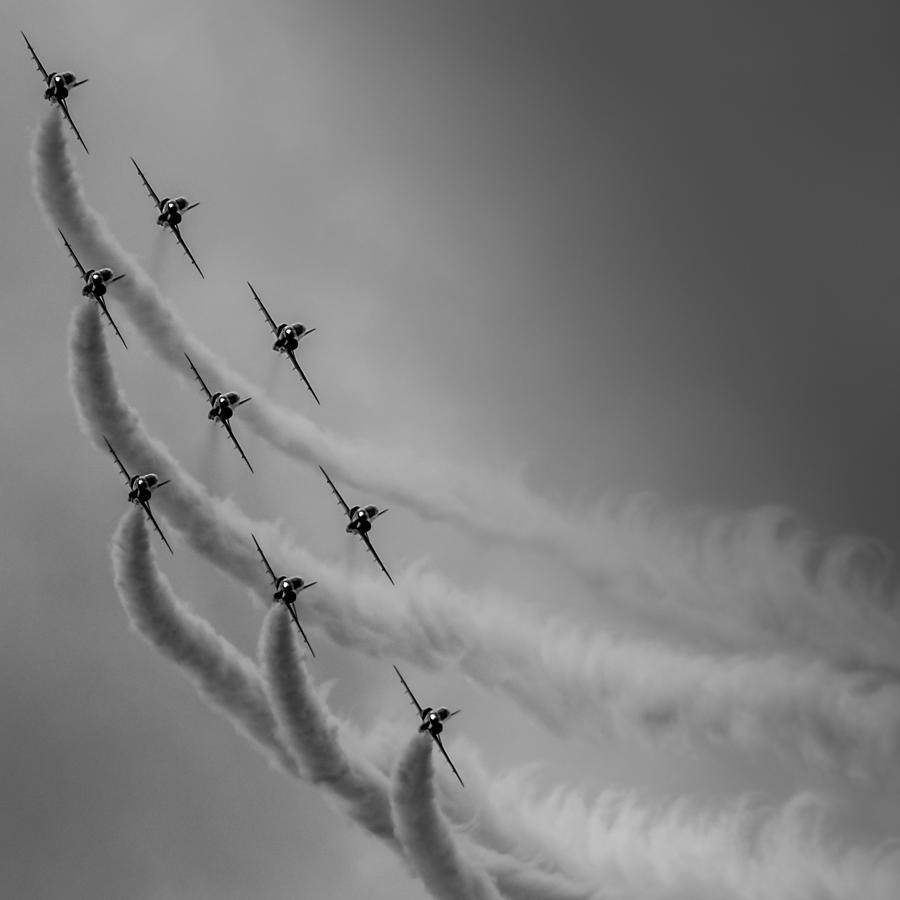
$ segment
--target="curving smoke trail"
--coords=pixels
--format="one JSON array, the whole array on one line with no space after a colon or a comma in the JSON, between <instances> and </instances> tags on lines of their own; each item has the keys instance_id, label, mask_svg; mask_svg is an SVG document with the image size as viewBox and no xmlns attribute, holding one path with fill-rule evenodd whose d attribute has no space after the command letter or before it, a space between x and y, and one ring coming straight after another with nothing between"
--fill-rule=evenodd
<instances>
[{"instance_id":1,"label":"curving smoke trail","mask_svg":"<svg viewBox=\"0 0 900 900\"><path fill-rule=\"evenodd\" d=\"M292 621L282 607L275 607L266 615L260 637L260 659L272 706L286 740L303 766L307 777L337 798L353 820L402 855L404 851L396 836L387 776L365 756L347 725L332 714L323 698L308 679ZM591 889L576 885L559 872L544 871L527 861L498 849L498 843L510 848L512 842L508 838L488 846L473 846L471 851L483 861L485 869L503 894L512 900L591 900Z\"/></svg>"},{"instance_id":2,"label":"curving smoke trail","mask_svg":"<svg viewBox=\"0 0 900 900\"><path fill-rule=\"evenodd\" d=\"M893 900L900 879L900 851L896 846L846 847L827 837L827 806L812 796L799 796L775 812L739 802L733 808L712 816L681 802L654 809L639 802L634 795L609 791L587 802L579 792L563 789L541 794L530 770L515 770L499 780L486 776L477 759L462 748L470 791L449 791L444 798L451 819L466 823L465 853L477 861L509 900L596 900L610 894L596 886L601 880L615 896L721 898L816 897L839 900L854 894L877 900ZM139 509L126 512L112 540L115 586L136 629L165 656L183 668L214 707L225 713L268 757L295 776L299 768L280 737L256 666L177 599L155 563L146 526ZM345 728L310 686L300 665L291 622L280 607L274 607L264 622L261 646L268 688L292 749L304 763L301 774L341 798L354 820L399 851L391 820L387 778L354 748ZM555 860L552 872L535 863L539 857Z\"/></svg>"},{"instance_id":3,"label":"curving smoke trail","mask_svg":"<svg viewBox=\"0 0 900 900\"><path fill-rule=\"evenodd\" d=\"M115 583L123 605L136 630L164 656L178 664L213 708L225 714L268 758L290 774L320 785L340 799L353 820L403 856L403 850L395 836L390 804L388 777L354 747L346 725L335 718L308 680L298 657L292 622L281 606L273 607L264 622L259 645L265 673L262 677L254 664L177 598L155 562L143 513L137 508L125 512L112 539L112 557ZM480 846L476 851L487 859L487 867L509 900L532 900L540 889L545 900L589 900L584 888L576 888L560 873L543 872L521 859Z\"/></svg>"},{"instance_id":4,"label":"curving smoke trail","mask_svg":"<svg viewBox=\"0 0 900 900\"><path fill-rule=\"evenodd\" d=\"M797 647L824 653L850 668L876 668L882 677L900 679L896 661L900 638L897 595L889 581L885 555L873 542L847 538L830 543L814 540L783 510L769 508L736 515L670 514L645 495L601 505L585 516L568 515L509 476L443 461L430 462L396 448L390 450L333 435L295 412L278 406L191 335L134 257L123 250L101 217L89 206L69 158L59 116L49 116L38 129L34 155L36 194L49 220L65 228L73 242L130 273L113 291L156 354L186 378L183 355L186 350L216 380L255 398L241 418L278 449L305 463L325 462L337 477L359 489L375 487L388 501L407 506L423 517L454 523L468 533L551 552L586 577L614 582L618 590L603 592L603 602L665 625L668 634L686 630L689 636L712 636L727 647L757 650L762 639L774 648Z\"/></svg>"},{"instance_id":5,"label":"curving smoke trail","mask_svg":"<svg viewBox=\"0 0 900 900\"><path fill-rule=\"evenodd\" d=\"M268 586L249 539L251 529L305 572L313 572L320 585L305 601L303 611L335 641L378 657L389 655L432 668L457 666L488 688L502 690L556 731L592 738L603 732L656 739L665 735L730 744L747 749L772 746L820 765L840 765L860 774L895 773L893 763L900 748L900 686L879 685L860 674L838 673L826 664L778 655L731 657L680 653L663 644L615 639L603 633L587 633L583 627L493 592L464 593L437 575L412 570L404 574L393 589L372 575L352 575L315 557L278 535L270 525L249 521L233 504L211 498L197 481L185 472L161 442L151 439L115 381L96 308L88 304L75 310L71 338L70 373L75 403L84 428L98 446L106 433L125 459L144 469L158 469L174 480L153 501L196 550L240 582L267 596Z\"/></svg>"},{"instance_id":6,"label":"curving smoke trail","mask_svg":"<svg viewBox=\"0 0 900 900\"><path fill-rule=\"evenodd\" d=\"M286 610L279 605L267 613L261 632L259 656L272 708L280 724L281 732L312 782L324 785L331 794L341 799L351 818L371 833L392 845L395 850L402 852L396 841L388 796L388 784L385 775L363 757L350 758L342 751L338 734L341 726L311 685L300 657L294 625Z\"/></svg>"},{"instance_id":7,"label":"curving smoke trail","mask_svg":"<svg viewBox=\"0 0 900 900\"><path fill-rule=\"evenodd\" d=\"M121 602L135 629L164 656L174 662L188 675L204 698L215 708L225 713L237 728L263 750L270 760L294 777L299 774L297 763L280 738L260 674L254 664L176 597L164 575L156 567L142 510L135 507L124 514L112 538L112 556L114 579Z\"/></svg>"},{"instance_id":8,"label":"curving smoke trail","mask_svg":"<svg viewBox=\"0 0 900 900\"><path fill-rule=\"evenodd\" d=\"M415 734L398 761L394 772L391 795L391 802L398 836L430 892L440 900L500 900L500 894L482 869L461 851L438 807L433 785L432 740L428 734Z\"/></svg>"}]
</instances>

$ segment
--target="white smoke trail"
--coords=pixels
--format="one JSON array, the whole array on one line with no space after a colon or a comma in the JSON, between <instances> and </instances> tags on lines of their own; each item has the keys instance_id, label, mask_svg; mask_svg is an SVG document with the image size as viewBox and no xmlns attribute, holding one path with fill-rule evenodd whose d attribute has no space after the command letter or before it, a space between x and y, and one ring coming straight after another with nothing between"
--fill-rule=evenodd
<instances>
[{"instance_id":1,"label":"white smoke trail","mask_svg":"<svg viewBox=\"0 0 900 900\"><path fill-rule=\"evenodd\" d=\"M607 790L588 800L582 792L560 788L548 792L538 788L532 769L513 770L501 778L489 778L463 748L456 747L456 755L463 758L468 780L487 797L486 803L504 821L508 832L522 831L523 839L535 843L575 877L591 877L601 882L615 895L655 898L739 898L743 900L765 900L772 897L838 900L856 896L884 900L896 897L900 888L900 842L896 838L869 845L851 845L839 839L829 825L833 811L827 801L810 794L799 794L775 809L744 797L719 812L705 812L686 800L649 806L633 792Z\"/></svg>"},{"instance_id":2,"label":"white smoke trail","mask_svg":"<svg viewBox=\"0 0 900 900\"><path fill-rule=\"evenodd\" d=\"M135 507L124 514L113 537L112 558L115 584L122 604L135 629L164 656L177 664L194 683L201 694L212 706L225 713L238 729L264 750L268 757L285 771L295 776L299 774L296 761L280 739L262 679L255 665L177 598L164 575L156 567L142 510Z\"/></svg>"},{"instance_id":3,"label":"white smoke trail","mask_svg":"<svg viewBox=\"0 0 900 900\"><path fill-rule=\"evenodd\" d=\"M438 900L501 900L495 886L473 860L466 857L456 842L438 807L433 787L432 740L428 734L416 734L399 760L394 773L391 796L397 834L429 890Z\"/></svg>"},{"instance_id":4,"label":"white smoke trail","mask_svg":"<svg viewBox=\"0 0 900 900\"><path fill-rule=\"evenodd\" d=\"M489 831L488 846L507 852L499 856L481 847L472 848L505 895L523 900L546 890L548 898L593 897L594 892L507 855L512 845L551 855L584 880L601 872L607 885L617 885L626 895L760 898L774 896L846 897L853 885L866 885L863 897L888 898L900 883L900 856L897 851L836 848L821 838L822 809L803 797L769 818L742 810L705 819L682 804L656 814L626 796L609 793L588 804L576 793L561 790L539 798L531 781L521 771L497 782L475 777L476 766L467 760L466 775L494 811L495 824ZM251 699L248 732L270 752L283 754L283 747L272 750L272 714L260 706L260 681L251 664L176 601L173 608L169 585L153 586L156 577L141 511L133 510L123 520L115 539L117 582L124 599L130 590L134 617L152 615L142 629L156 634L155 643L199 674L233 719L248 695ZM196 633L199 621L199 635L213 638L198 645L208 658L197 663ZM459 822L471 815L463 806L448 809ZM484 830L470 824L471 837L484 840ZM530 823L524 835L516 835L515 823ZM281 615L287 625L285 637L294 640L290 622ZM325 714L328 735L337 724ZM181 647L183 652L172 654L171 647ZM230 655L240 662L229 666ZM449 797L465 797L462 791Z\"/></svg>"},{"instance_id":5,"label":"white smoke trail","mask_svg":"<svg viewBox=\"0 0 900 900\"><path fill-rule=\"evenodd\" d=\"M679 736L732 744L749 749L770 745L818 764L839 764L861 774L892 773L900 742L900 687L892 684L877 686L861 675L838 673L825 664L771 654L755 657L723 657L679 653L662 644L617 640L489 591L466 594L436 575L410 570L392 587L371 575L353 575L321 561L279 536L270 525L250 521L231 504L209 498L200 484L183 471L162 443L151 440L116 384L95 306L76 309L71 344L71 376L75 402L85 428L98 446L106 433L125 459L174 479L154 500L195 549L228 574L267 597L267 584L248 537L251 530L319 580L319 588L304 595L303 617L308 615L336 641L374 655L409 659L427 667L458 666L487 687L501 689L556 730L591 738L607 730L622 736Z\"/></svg>"},{"instance_id":6,"label":"white smoke trail","mask_svg":"<svg viewBox=\"0 0 900 900\"><path fill-rule=\"evenodd\" d=\"M463 527L467 532L550 551L590 578L630 574L639 578L616 579L619 589L602 595L605 603L665 622L669 635L676 629L717 636L737 647L756 649L762 635L775 647L796 644L825 652L851 667L875 667L894 679L900 677L895 660L900 639L896 594L884 585L885 566L871 566L874 544L849 538L831 545L815 541L794 526L792 517L780 510L765 509L737 516L670 516L645 496L599 507L585 518L567 515L508 476L459 466L446 461L431 463L402 451L339 439L296 413L272 404L258 389L228 367L188 331L135 259L123 250L101 218L89 207L66 151L65 138L57 116L49 117L39 129L35 149L35 190L49 219L67 229L74 242L91 248L91 255L111 262L131 275L113 290L156 353L185 377L183 352L188 351L214 379L255 398L242 417L266 439L292 457L307 463L327 462L334 475L359 489L375 487L387 500L408 506L427 519L440 519Z\"/></svg>"},{"instance_id":7,"label":"white smoke trail","mask_svg":"<svg viewBox=\"0 0 900 900\"><path fill-rule=\"evenodd\" d=\"M330 713L322 698L317 696L307 677L297 646L297 636L293 622L285 609L280 606L270 610L265 619L260 638L260 659L273 710L280 724L282 733L313 783L324 784L331 793L343 801L352 819L373 834L393 845L398 852L388 796L387 778L363 757L350 758L340 750L338 734L341 725Z\"/></svg>"},{"instance_id":8,"label":"white smoke trail","mask_svg":"<svg viewBox=\"0 0 900 900\"><path fill-rule=\"evenodd\" d=\"M390 799L388 777L365 757L347 725L332 714L323 698L310 682L304 666L291 619L281 607L275 607L266 616L260 638L260 657L273 708L287 742L303 765L308 778L337 797L352 819L403 855L403 850L396 837ZM540 897L544 900L590 900L591 890L575 885L560 873L543 871L527 862L493 848L475 847L472 852L484 861L484 867L504 895L515 900L529 900Z\"/></svg>"},{"instance_id":9,"label":"white smoke trail","mask_svg":"<svg viewBox=\"0 0 900 900\"><path fill-rule=\"evenodd\" d=\"M296 653L293 624L281 606L272 608L263 625L261 651L269 693L255 665L178 599L155 563L142 511L133 508L125 513L113 537L112 556L115 581L123 606L136 630L165 657L175 662L197 686L202 696L216 709L225 713L238 729L286 772L315 782L342 799L355 821L403 855L393 831L388 778L358 752L346 753L345 746L352 743L347 725L338 721L308 683ZM480 848L496 877L505 895L515 900L529 900L539 888L547 900L565 900L588 897L583 890L575 892L562 876L540 872L519 860ZM304 764L302 773L298 767L297 758ZM268 703L272 695L275 714Z\"/></svg>"}]
</instances>

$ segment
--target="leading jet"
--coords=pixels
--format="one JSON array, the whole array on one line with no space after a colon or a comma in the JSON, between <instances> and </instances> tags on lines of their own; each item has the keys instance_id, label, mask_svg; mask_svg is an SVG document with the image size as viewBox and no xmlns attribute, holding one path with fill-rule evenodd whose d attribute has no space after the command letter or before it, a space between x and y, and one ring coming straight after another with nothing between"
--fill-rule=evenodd
<instances>
[{"instance_id":1,"label":"leading jet","mask_svg":"<svg viewBox=\"0 0 900 900\"><path fill-rule=\"evenodd\" d=\"M109 441L104 436L104 440L118 467L130 488L128 498L130 502L141 506L161 539L170 552L175 554L150 510L149 502L153 491L170 482L168 479L161 482L155 473L142 474L131 476L119 458Z\"/></svg>"},{"instance_id":2,"label":"leading jet","mask_svg":"<svg viewBox=\"0 0 900 900\"><path fill-rule=\"evenodd\" d=\"M62 231L57 229L75 266L80 273L85 283L81 293L85 297L91 297L97 301L103 313L119 338L123 345L127 348L127 344L111 316L105 302L104 297L107 291L107 286L125 277L124 273L115 277L113 270L107 267L86 270L80 262Z\"/></svg>"},{"instance_id":3,"label":"leading jet","mask_svg":"<svg viewBox=\"0 0 900 900\"><path fill-rule=\"evenodd\" d=\"M88 149L79 132L70 114L66 101L71 90L87 82L89 79L76 80L76 76L71 71L59 72L47 72L25 34L21 32L37 68L45 80L46 86L44 93L45 99L58 105L85 151L89 153Z\"/></svg>"},{"instance_id":4,"label":"leading jet","mask_svg":"<svg viewBox=\"0 0 900 900\"><path fill-rule=\"evenodd\" d=\"M445 721L461 712L459 708L451 713L445 706L435 709L431 707L423 708L418 702L398 668L394 665L394 669L401 681L412 703L418 711L421 721L419 732L428 732L435 742L462 786L465 786L457 770L445 749L440 738L440 734L443 729Z\"/></svg>"},{"instance_id":5,"label":"leading jet","mask_svg":"<svg viewBox=\"0 0 900 900\"><path fill-rule=\"evenodd\" d=\"M157 221L158 226L169 228L199 274L204 277L203 273L185 242L179 228L184 213L196 207L199 203L189 204L188 200L183 196L171 198L167 197L161 199L154 190L133 157L131 159L149 195L159 210Z\"/></svg>"},{"instance_id":6,"label":"leading jet","mask_svg":"<svg viewBox=\"0 0 900 900\"><path fill-rule=\"evenodd\" d=\"M349 533L354 533L358 535L392 585L394 584L393 580L371 543L369 537L369 532L375 519L388 511L387 509L380 509L372 504L364 507L356 506L350 507L343 498L323 467L319 466L320 470L334 493L349 520L345 530Z\"/></svg>"},{"instance_id":7,"label":"leading jet","mask_svg":"<svg viewBox=\"0 0 900 900\"><path fill-rule=\"evenodd\" d=\"M287 607L313 658L315 654L301 625L294 605L300 592L309 588L318 582L306 582L298 576L276 576L256 537L251 533L257 551L276 589L273 595L273 599L280 601Z\"/></svg>"},{"instance_id":8,"label":"leading jet","mask_svg":"<svg viewBox=\"0 0 900 900\"><path fill-rule=\"evenodd\" d=\"M301 368L296 357L300 339L316 330L315 328L307 328L301 323L290 324L286 323L276 324L251 284L247 282L253 296L260 310L264 316L274 334L276 339L272 347L273 351L282 353L289 358L293 366L318 404L320 401Z\"/></svg>"},{"instance_id":9,"label":"leading jet","mask_svg":"<svg viewBox=\"0 0 900 900\"><path fill-rule=\"evenodd\" d=\"M251 397L242 399L236 392L211 392L200 375L189 356L184 354L195 377L199 383L210 404L211 409L208 413L209 420L217 420L225 429L235 448L239 453L252 473L254 470L233 432L229 421L237 407L249 401Z\"/></svg>"}]
</instances>

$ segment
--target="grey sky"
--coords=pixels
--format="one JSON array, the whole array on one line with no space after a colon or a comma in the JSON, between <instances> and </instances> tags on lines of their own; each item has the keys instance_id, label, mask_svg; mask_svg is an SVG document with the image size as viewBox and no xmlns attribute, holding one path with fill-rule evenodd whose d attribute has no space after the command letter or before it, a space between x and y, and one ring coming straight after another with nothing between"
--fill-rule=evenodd
<instances>
[{"instance_id":1,"label":"grey sky","mask_svg":"<svg viewBox=\"0 0 900 900\"><path fill-rule=\"evenodd\" d=\"M292 788L162 660L131 633L112 586L108 543L126 498L113 464L91 448L77 428L66 377L68 321L79 296L76 275L39 213L31 191L30 147L46 105L19 32L23 28L48 68L70 68L89 80L70 105L92 155L70 147L91 202L160 283L190 329L282 402L344 436L522 476L533 490L568 509L589 510L606 494L659 493L665 507L741 510L775 502L796 510L818 534L864 533L896 546L900 536L892 488L900 438L892 408L900 364L893 350L898 271L892 228L898 203L897 10L893 4L503 3L328 2L231 4L22 3L8 2L2 68L5 327L0 332L3 509L0 728L0 893L35 898L419 897L424 891L389 854L306 787ZM675 753L662 766L656 752L611 741L603 750L555 739L460 675L418 673L423 692L467 710L454 724L499 773L512 763L547 762L546 782L640 790L652 799L686 795L715 810L751 789L773 804L807 788L833 797L848 838L897 835L896 795L815 772L771 754ZM319 556L363 569L371 563L342 532L339 513L317 474L291 463L246 429L240 435L257 475L207 429L201 398L152 358L127 315L116 316L131 350L111 349L129 400L193 473L258 518L279 518ZM497 585L534 601L576 608L590 625L604 624L591 590L558 562L485 543L396 507L379 525L378 550L395 574L418 560L465 586ZM363 726L385 718L409 728L408 709L388 664L331 645L314 625L315 678L334 679L333 705ZM176 592L246 652L253 653L263 614L245 592L175 541L176 557L162 562ZM269 352L270 339L245 287L250 279L275 316L319 328L304 346L304 368L323 401L320 409ZM207 278L202 282L174 245L155 234L153 211L127 159L133 154L160 193L183 193L202 204L186 221L185 235Z\"/></svg>"}]
</instances>

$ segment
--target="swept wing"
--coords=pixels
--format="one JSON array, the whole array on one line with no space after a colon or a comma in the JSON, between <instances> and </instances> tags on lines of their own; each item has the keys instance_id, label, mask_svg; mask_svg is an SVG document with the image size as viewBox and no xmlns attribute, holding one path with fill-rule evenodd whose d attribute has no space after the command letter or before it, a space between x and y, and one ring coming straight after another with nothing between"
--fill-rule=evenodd
<instances>
[{"instance_id":1,"label":"swept wing","mask_svg":"<svg viewBox=\"0 0 900 900\"><path fill-rule=\"evenodd\" d=\"M319 468L338 500L339 504L343 509L349 519L351 515L349 506L343 498L323 467L320 464Z\"/></svg>"},{"instance_id":2,"label":"swept wing","mask_svg":"<svg viewBox=\"0 0 900 900\"><path fill-rule=\"evenodd\" d=\"M186 353L184 354L195 377L198 381L204 393L207 398L208 402L212 403L212 394L200 375L189 356Z\"/></svg>"},{"instance_id":3,"label":"swept wing","mask_svg":"<svg viewBox=\"0 0 900 900\"><path fill-rule=\"evenodd\" d=\"M248 282L248 286L260 310L264 316L276 338L278 337L278 330L277 326L252 285Z\"/></svg>"},{"instance_id":4,"label":"swept wing","mask_svg":"<svg viewBox=\"0 0 900 900\"><path fill-rule=\"evenodd\" d=\"M174 235L176 239L187 256L200 275L205 278L203 273L190 250L187 246L183 238L177 225L169 224L168 226Z\"/></svg>"},{"instance_id":5,"label":"swept wing","mask_svg":"<svg viewBox=\"0 0 900 900\"><path fill-rule=\"evenodd\" d=\"M358 534L364 544L392 585L394 585L393 579L375 550L367 534Z\"/></svg>"},{"instance_id":6,"label":"swept wing","mask_svg":"<svg viewBox=\"0 0 900 900\"><path fill-rule=\"evenodd\" d=\"M273 570L262 549L254 535L251 532L251 536L262 561L270 576L273 582L273 585L277 587L278 580Z\"/></svg>"},{"instance_id":7,"label":"swept wing","mask_svg":"<svg viewBox=\"0 0 900 900\"><path fill-rule=\"evenodd\" d=\"M137 171L149 195L157 207L158 208L160 204L160 199L150 184L148 180L138 165L133 157L130 158Z\"/></svg>"},{"instance_id":8,"label":"swept wing","mask_svg":"<svg viewBox=\"0 0 900 900\"><path fill-rule=\"evenodd\" d=\"M234 434L229 421L221 422L221 419L220 422L227 432L231 441L252 473L254 472L253 468Z\"/></svg>"},{"instance_id":9,"label":"swept wing","mask_svg":"<svg viewBox=\"0 0 900 900\"><path fill-rule=\"evenodd\" d=\"M317 403L317 404L321 405L319 398L302 370L296 358L294 351L289 351L287 355L288 355L293 366L300 376Z\"/></svg>"}]
</instances>

